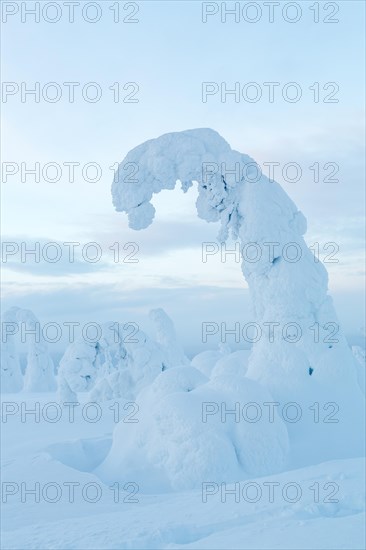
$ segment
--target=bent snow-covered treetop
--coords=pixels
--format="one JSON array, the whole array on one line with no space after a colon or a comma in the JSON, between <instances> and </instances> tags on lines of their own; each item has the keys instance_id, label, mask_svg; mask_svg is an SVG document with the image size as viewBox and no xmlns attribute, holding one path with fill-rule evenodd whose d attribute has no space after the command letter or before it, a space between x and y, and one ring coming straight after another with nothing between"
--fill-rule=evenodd
<instances>
[{"instance_id":1,"label":"bent snow-covered treetop","mask_svg":"<svg viewBox=\"0 0 366 550\"><path fill-rule=\"evenodd\" d=\"M266 193L266 203L272 203L272 215L276 214L273 204L277 203L281 208L280 214L293 221L297 217L300 222L298 229L303 233L306 228L304 217L299 215L294 204L278 185L263 176L259 167L252 158L233 149L216 131L209 129L195 129L179 132L166 134L142 144L130 151L119 166L112 187L113 202L117 211L123 211L128 214L129 226L134 229L142 229L148 227L154 218L155 210L150 201L154 193L158 193L163 189L174 189L177 182L181 183L182 189L185 193L193 182L197 182L199 194L196 205L199 217L209 222L221 221L220 241L226 240L230 228L234 237L236 237L244 215L245 203L241 200L245 184L274 183L262 191ZM262 204L261 219L269 219L268 213ZM273 195L272 201L267 199L270 189Z\"/></svg>"}]
</instances>

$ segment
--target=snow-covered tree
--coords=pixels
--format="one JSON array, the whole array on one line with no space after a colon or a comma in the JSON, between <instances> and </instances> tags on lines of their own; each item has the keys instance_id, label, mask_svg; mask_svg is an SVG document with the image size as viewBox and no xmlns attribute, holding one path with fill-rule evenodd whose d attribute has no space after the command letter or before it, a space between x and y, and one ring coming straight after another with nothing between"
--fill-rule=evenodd
<instances>
[{"instance_id":1,"label":"snow-covered tree","mask_svg":"<svg viewBox=\"0 0 366 550\"><path fill-rule=\"evenodd\" d=\"M18 355L16 349L13 332L15 332L17 321L16 315L17 311L17 308L11 308L2 315L2 334L1 357L1 365L0 369L1 375L1 392L6 393L13 392L17 392L21 390L23 386L23 378Z\"/></svg>"},{"instance_id":2,"label":"snow-covered tree","mask_svg":"<svg viewBox=\"0 0 366 550\"><path fill-rule=\"evenodd\" d=\"M364 400L358 385L353 355L343 335L328 292L328 275L322 263L316 260L304 240L307 225L305 218L279 184L263 175L258 165L248 156L236 151L216 132L210 129L197 129L167 134L144 143L129 152L120 165L112 186L112 197L116 210L127 213L130 227L138 230L148 227L153 221L155 210L151 203L152 196L164 189L173 189L179 181L184 192L196 181L199 194L196 204L198 215L209 222L220 222L219 242L225 241L231 231L232 238L240 238L243 254L242 271L249 286L256 322L262 327L275 322L275 338L268 330L253 347L248 366L247 377L257 381L270 391L275 401L280 403L297 402L306 410L313 403L335 403L341 412L341 420L332 430L321 421L317 426L312 419L300 429L294 424L288 426L300 461L304 446L311 447L313 455L310 459L326 459L333 456L353 456L362 452L362 442L357 430L363 428ZM125 179L126 168L132 165L138 166L138 177L131 180Z\"/></svg>"},{"instance_id":3,"label":"snow-covered tree","mask_svg":"<svg viewBox=\"0 0 366 550\"><path fill-rule=\"evenodd\" d=\"M53 361L48 351L48 347L42 333L39 321L35 315L29 310L13 307L8 310L4 315L4 319L17 325L17 334L20 331L23 335L25 343L27 347L27 362L24 379L24 390L34 392L54 391L56 388L56 382ZM19 389L11 391L19 391L22 385L21 383L19 362L16 357L14 337L10 337L6 343L4 353L2 360L2 373L4 377L5 387L16 387ZM10 390L3 389L2 391L10 391Z\"/></svg>"},{"instance_id":4,"label":"snow-covered tree","mask_svg":"<svg viewBox=\"0 0 366 550\"><path fill-rule=\"evenodd\" d=\"M19 310L18 317L24 324L27 331L28 348L27 361L27 365L25 373L24 388L27 391L33 392L54 391L57 387L55 375L54 363L48 351L48 347L40 329L39 331L40 324L36 316L29 310Z\"/></svg>"},{"instance_id":5,"label":"snow-covered tree","mask_svg":"<svg viewBox=\"0 0 366 550\"><path fill-rule=\"evenodd\" d=\"M127 358L128 372L131 379L131 396L134 397L139 393L142 388L152 383L155 378L164 370L164 354L160 346L135 324L128 323L121 326L120 334L127 353ZM131 329L131 325L134 329L132 333Z\"/></svg>"},{"instance_id":6,"label":"snow-covered tree","mask_svg":"<svg viewBox=\"0 0 366 550\"><path fill-rule=\"evenodd\" d=\"M60 402L73 402L77 401L76 392L82 392L89 391L93 386L97 377L99 367L98 342L87 341L81 336L69 345L60 361L58 372L58 397Z\"/></svg>"},{"instance_id":7,"label":"snow-covered tree","mask_svg":"<svg viewBox=\"0 0 366 550\"><path fill-rule=\"evenodd\" d=\"M119 323L111 322L103 324L101 337L94 343L88 343L81 337L74 343L70 344L61 360L58 377L59 381L59 397L60 401L70 400L73 394L76 400L76 391L90 391L90 399L98 402L118 398L134 399L143 388L151 384L156 377L167 368L190 364L177 340L173 323L162 309L157 309L152 311L150 315L155 327L157 342L152 339L134 323Z\"/></svg>"},{"instance_id":8,"label":"snow-covered tree","mask_svg":"<svg viewBox=\"0 0 366 550\"><path fill-rule=\"evenodd\" d=\"M98 343L98 348L100 367L95 385L91 392L90 396L91 400L99 402L121 397L130 397L132 382L128 369L127 351L123 343L123 336L121 336L121 325L111 322L102 325L102 336Z\"/></svg>"}]
</instances>

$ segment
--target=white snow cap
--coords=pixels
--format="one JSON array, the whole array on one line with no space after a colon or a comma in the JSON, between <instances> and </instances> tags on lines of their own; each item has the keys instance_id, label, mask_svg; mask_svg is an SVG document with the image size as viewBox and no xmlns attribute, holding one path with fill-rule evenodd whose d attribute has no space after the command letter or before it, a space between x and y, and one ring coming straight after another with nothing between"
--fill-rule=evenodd
<instances>
[{"instance_id":1,"label":"white snow cap","mask_svg":"<svg viewBox=\"0 0 366 550\"><path fill-rule=\"evenodd\" d=\"M163 189L174 189L177 181L181 182L182 189L185 193L195 180L199 183L199 196L197 202L197 210L200 217L209 221L217 221L221 218L223 230L221 237L226 239L228 226L235 232L237 228L239 215L237 209L238 198L236 190L236 174L226 174L223 178L221 168L226 165L229 171L231 166L245 169L249 175L257 172L257 165L251 158L231 149L228 143L216 132L210 129L196 129L181 132L166 134L156 139L148 141L130 151L119 166L112 188L113 203L118 211L124 211L128 213L130 227L134 229L142 229L149 226L154 218L155 210L150 201L154 193L158 193ZM131 165L139 170L134 178L125 176L131 171Z\"/></svg>"}]
</instances>

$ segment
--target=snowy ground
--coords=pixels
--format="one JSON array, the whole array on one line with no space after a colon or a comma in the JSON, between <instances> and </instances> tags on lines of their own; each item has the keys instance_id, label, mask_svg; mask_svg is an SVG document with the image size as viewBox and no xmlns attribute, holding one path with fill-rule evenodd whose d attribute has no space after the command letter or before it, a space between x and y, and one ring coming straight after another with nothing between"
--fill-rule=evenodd
<instances>
[{"instance_id":1,"label":"snowy ground","mask_svg":"<svg viewBox=\"0 0 366 550\"><path fill-rule=\"evenodd\" d=\"M2 418L2 548L7 549L35 548L50 549L161 549L165 548L248 549L365 549L364 516L364 459L337 460L301 469L227 485L226 489L237 493L226 493L213 479L203 490L154 495L142 495L132 479L110 489L92 472L108 453L116 417L123 409L123 400L101 404L101 417L94 423L95 409L80 405L75 411L75 421L71 423L67 410L57 422L50 422L58 410L53 406L44 407L46 403L55 402L55 394L4 394L2 410L12 411L19 405L19 411ZM22 419L22 398L29 409L39 403L40 418L30 415ZM36 495L27 491L36 488Z\"/></svg>"}]
</instances>

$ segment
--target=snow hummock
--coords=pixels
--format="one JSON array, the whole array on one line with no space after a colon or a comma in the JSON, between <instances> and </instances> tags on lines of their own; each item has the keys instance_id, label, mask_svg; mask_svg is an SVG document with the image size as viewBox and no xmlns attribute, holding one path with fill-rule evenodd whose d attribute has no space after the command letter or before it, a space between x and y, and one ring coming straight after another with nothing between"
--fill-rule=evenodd
<instances>
[{"instance_id":1,"label":"snow hummock","mask_svg":"<svg viewBox=\"0 0 366 550\"><path fill-rule=\"evenodd\" d=\"M191 362L192 366L193 366L202 372L207 376L210 377L213 369L218 361L228 356L230 352L230 348L226 345L220 344L218 350L206 350L197 354L198 355L194 356Z\"/></svg>"},{"instance_id":2,"label":"snow hummock","mask_svg":"<svg viewBox=\"0 0 366 550\"><path fill-rule=\"evenodd\" d=\"M161 373L150 387L141 392L137 400L139 415L139 423L119 423L115 429L111 451L103 464L97 470L97 474L106 482L125 479L134 479L145 493L199 488L203 480L220 482L246 478L252 475L263 475L283 470L286 464L288 449L287 428L275 412L273 425L262 419L255 423L239 421L240 413L234 415L227 412L223 420L221 414L212 413L216 403L224 402L227 411L234 411L238 402L265 401L271 400L269 393L256 382L239 375L235 378L223 375L209 381L195 367L176 367Z\"/></svg>"},{"instance_id":3,"label":"snow hummock","mask_svg":"<svg viewBox=\"0 0 366 550\"><path fill-rule=\"evenodd\" d=\"M244 376L247 372L249 356L250 356L251 350L237 350L219 359L216 363L212 371L211 376L212 377L218 376L222 374L229 374L235 378L239 373Z\"/></svg>"},{"instance_id":4,"label":"snow hummock","mask_svg":"<svg viewBox=\"0 0 366 550\"><path fill-rule=\"evenodd\" d=\"M173 322L171 319L162 308L161 308L151 310L149 315L155 326L155 340L161 347L165 356L165 368L180 366L181 365L189 365L190 363L181 346L178 341Z\"/></svg>"}]
</instances>

